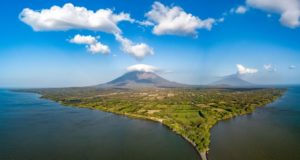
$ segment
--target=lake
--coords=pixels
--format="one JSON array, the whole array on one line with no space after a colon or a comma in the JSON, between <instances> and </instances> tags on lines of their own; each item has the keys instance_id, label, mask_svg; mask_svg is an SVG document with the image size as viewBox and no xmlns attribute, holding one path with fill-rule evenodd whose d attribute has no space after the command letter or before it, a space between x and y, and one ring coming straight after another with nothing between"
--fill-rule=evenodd
<instances>
[{"instance_id":1,"label":"lake","mask_svg":"<svg viewBox=\"0 0 300 160\"><path fill-rule=\"evenodd\" d=\"M209 160L284 160L300 160L300 86L296 87L288 87L286 94L275 102L257 110L252 114L241 116L228 120L220 122L211 130L211 140L209 156Z\"/></svg>"},{"instance_id":2,"label":"lake","mask_svg":"<svg viewBox=\"0 0 300 160\"><path fill-rule=\"evenodd\" d=\"M131 119L126 117L100 111L80 108L63 106L53 101L41 99L38 94L14 92L7 90L0 90L0 160L8 160L12 159L17 160L64 160L68 159L77 160L111 159L116 160L169 160L194 160L199 159L198 154L191 145L178 135L174 133L159 123L143 120ZM300 87L290 87L283 97L265 107L257 109L253 114L241 116L228 120L220 122L212 128L210 151L208 156L210 160L280 160L284 159L289 160L300 160Z\"/></svg>"},{"instance_id":3,"label":"lake","mask_svg":"<svg viewBox=\"0 0 300 160\"><path fill-rule=\"evenodd\" d=\"M195 160L200 158L192 146L181 137L168 129L159 123L143 120L131 119L126 117L103 112L95 110L63 106L50 100L40 99L38 94L14 92L6 90L0 90L0 159L3 160L98 160L154 160Z\"/></svg>"}]
</instances>

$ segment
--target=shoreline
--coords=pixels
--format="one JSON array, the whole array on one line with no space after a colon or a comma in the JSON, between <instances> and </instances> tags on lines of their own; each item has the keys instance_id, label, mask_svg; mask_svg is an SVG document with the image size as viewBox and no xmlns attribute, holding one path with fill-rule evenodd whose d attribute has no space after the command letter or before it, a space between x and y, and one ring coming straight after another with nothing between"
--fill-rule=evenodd
<instances>
[{"instance_id":1,"label":"shoreline","mask_svg":"<svg viewBox=\"0 0 300 160\"><path fill-rule=\"evenodd\" d=\"M191 140L183 134L178 132L166 123L164 123L164 119L156 118L158 117L146 116L132 113L122 112L118 112L107 109L108 108L98 106L97 108L89 106L69 104L61 101L52 99L48 97L46 97L45 93L44 95L40 93L36 92L30 92L29 90L29 93L35 93L39 95L39 98L44 99L50 100L54 102L56 102L62 105L63 106L70 107L74 107L90 109L97 110L104 112L112 113L118 115L125 116L131 118L137 119L148 120L153 122L157 122L162 124L166 127L171 131L181 137L191 145L198 155L199 159L204 160L208 160L208 154L209 148L204 148L203 150L205 151L200 151L197 146L196 143ZM275 99L270 100L270 102L262 105L263 106L258 106L253 109L243 113L235 114L231 116L224 119L216 119L214 123L210 124L209 130L209 134L211 133L211 129L219 122L225 120L231 119L240 116L248 114L252 114L257 108L265 107L269 104L274 102L284 95L284 91L280 96L273 98Z\"/></svg>"},{"instance_id":2,"label":"shoreline","mask_svg":"<svg viewBox=\"0 0 300 160\"><path fill-rule=\"evenodd\" d=\"M145 120L153 122L162 124L163 125L169 130L174 133L178 135L182 138L187 142L192 145L193 149L195 150L198 155L200 159L198 160L208 160L208 150L203 152L199 151L197 148L195 143L187 137L177 132L163 122L163 120L155 118L142 116L140 115L135 114L123 113L114 112L104 109L96 109L91 107L77 106L73 106L56 101L48 98L44 98L43 95L39 94L40 95L42 95L39 98L50 100L58 103L62 105L62 106L69 107L86 108L84 109L98 110L104 112L111 113L120 116L124 116L130 118L141 120ZM208 130L211 130L213 126L214 126L219 122L224 121L241 116L251 114L258 108L261 108L267 106L267 105L272 103L279 99L279 98L283 96L284 95L282 95L270 103L266 104L263 106L256 107L252 112L246 113L240 115L236 115L232 117L216 121L216 123Z\"/></svg>"},{"instance_id":3,"label":"shoreline","mask_svg":"<svg viewBox=\"0 0 300 160\"><path fill-rule=\"evenodd\" d=\"M191 145L192 145L192 147L196 152L200 159L198 160L208 160L207 155L209 153L205 152L201 152L196 148L196 144L188 138L183 135L182 135L174 130L170 127L164 123L163 124L163 120L154 118L146 117L135 114L121 113L114 112L106 110L96 109L88 107L74 106L69 106L71 107L85 108L87 109L98 110L104 112L111 113L120 116L124 116L126 117L135 119L140 120L145 120L153 122L162 124L165 127L172 132L178 135L187 142ZM68 106L70 105L64 104L57 102L59 103L63 106ZM54 102L56 102L55 100Z\"/></svg>"},{"instance_id":4,"label":"shoreline","mask_svg":"<svg viewBox=\"0 0 300 160\"><path fill-rule=\"evenodd\" d=\"M199 151L196 147L196 144L191 140L187 137L177 132L171 128L171 127L164 123L162 119L159 119L151 117L147 117L135 114L123 113L114 112L104 109L96 109L91 107L77 106L73 106L56 101L48 98L44 98L42 94L40 98L50 100L58 103L62 105L63 106L75 107L82 108L90 109L94 110L98 110L104 112L110 113L121 116L126 116L126 117L135 119L151 121L151 122L155 122L159 123L163 125L168 129L174 133L178 135L182 138L187 142L192 145L193 148L197 153L200 159L198 160L208 160L208 150L203 152ZM264 107L272 103L273 103L283 96L284 94L281 95L274 100L273 101L262 106L257 107L252 111L250 112L232 116L232 117L220 120L217 120L215 124L213 124L211 128L208 130L210 130L219 122L229 120L233 118L235 118L239 116L242 116L251 114L256 111L256 109Z\"/></svg>"},{"instance_id":5,"label":"shoreline","mask_svg":"<svg viewBox=\"0 0 300 160\"><path fill-rule=\"evenodd\" d=\"M204 152L199 151L196 147L196 144L188 138L183 135L182 135L174 130L170 127L164 123L163 124L163 120L154 118L146 117L135 114L122 113L114 112L104 109L97 109L89 107L77 106L73 106L56 101L48 98L44 98L42 94L36 93L41 96L38 98L50 100L54 102L58 103L63 106L68 107L73 107L89 109L94 110L98 110L103 112L110 113L114 114L118 116L124 116L130 118L136 119L139 120L145 120L153 122L162 124L165 127L172 132L178 135L192 146L192 147L196 152L199 158L201 158L198 160L208 160L207 153L208 155L208 151Z\"/></svg>"}]
</instances>

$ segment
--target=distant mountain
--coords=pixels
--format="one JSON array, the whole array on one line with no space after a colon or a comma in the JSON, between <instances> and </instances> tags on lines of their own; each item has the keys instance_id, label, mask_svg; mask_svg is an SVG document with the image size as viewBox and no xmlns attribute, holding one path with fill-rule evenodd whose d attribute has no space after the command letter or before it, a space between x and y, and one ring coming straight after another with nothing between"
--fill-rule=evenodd
<instances>
[{"instance_id":1,"label":"distant mountain","mask_svg":"<svg viewBox=\"0 0 300 160\"><path fill-rule=\"evenodd\" d=\"M131 88L150 87L180 87L189 86L187 85L169 81L152 72L136 71L130 71L132 72L128 72L121 76L107 83L98 85L97 87L112 88Z\"/></svg>"},{"instance_id":2,"label":"distant mountain","mask_svg":"<svg viewBox=\"0 0 300 160\"><path fill-rule=\"evenodd\" d=\"M212 86L225 87L250 87L255 85L251 83L240 78L241 77L237 74L233 74L233 75L226 76L219 80L211 84Z\"/></svg>"}]
</instances>

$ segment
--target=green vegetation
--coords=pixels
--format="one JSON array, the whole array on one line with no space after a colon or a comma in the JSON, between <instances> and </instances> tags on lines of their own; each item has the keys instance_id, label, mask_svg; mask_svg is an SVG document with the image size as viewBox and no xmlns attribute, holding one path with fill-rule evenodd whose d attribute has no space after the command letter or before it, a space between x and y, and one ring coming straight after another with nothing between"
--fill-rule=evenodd
<instances>
[{"instance_id":1,"label":"green vegetation","mask_svg":"<svg viewBox=\"0 0 300 160\"><path fill-rule=\"evenodd\" d=\"M270 103L282 95L284 91L283 89L215 89L193 88L174 88L118 89L77 88L69 88L65 89L41 89L32 91L42 94L44 98L52 99L65 105L95 109L125 115L130 117L147 119L157 121L162 123L191 142L195 146L199 152L207 152L209 148L210 138L210 130L218 121L234 117L235 116L250 113L256 108Z\"/></svg>"}]
</instances>

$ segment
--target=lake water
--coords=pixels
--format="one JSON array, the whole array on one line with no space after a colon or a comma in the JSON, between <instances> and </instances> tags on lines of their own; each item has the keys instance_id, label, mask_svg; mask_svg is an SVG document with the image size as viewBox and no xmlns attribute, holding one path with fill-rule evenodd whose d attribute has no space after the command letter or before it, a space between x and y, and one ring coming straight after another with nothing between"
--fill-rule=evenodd
<instances>
[{"instance_id":1,"label":"lake water","mask_svg":"<svg viewBox=\"0 0 300 160\"><path fill-rule=\"evenodd\" d=\"M52 101L39 98L39 95L30 93L21 93L4 90L0 90L0 160L65 160L69 159L74 160L112 160L148 160L169 160L194 160L200 158L192 146L179 136L175 134L159 123L149 121L132 119L112 114L99 111L72 107L66 107ZM209 160L300 160L300 87L290 87L284 96L277 101L263 108L257 109L253 114L237 117L230 120L219 122L212 130L211 142L209 156Z\"/></svg>"},{"instance_id":2,"label":"lake water","mask_svg":"<svg viewBox=\"0 0 300 160\"><path fill-rule=\"evenodd\" d=\"M253 114L237 117L230 120L219 122L212 130L211 142L209 156L209 160L300 160L300 87L289 87L289 88L285 95L277 101L263 108L257 109Z\"/></svg>"},{"instance_id":3,"label":"lake water","mask_svg":"<svg viewBox=\"0 0 300 160\"><path fill-rule=\"evenodd\" d=\"M194 148L182 138L169 130L161 124L150 121L131 119L125 117L99 111L72 107L66 107L52 101L39 98L38 94L13 92L6 90L0 90L0 160L155 160L191 160L200 159Z\"/></svg>"}]
</instances>

